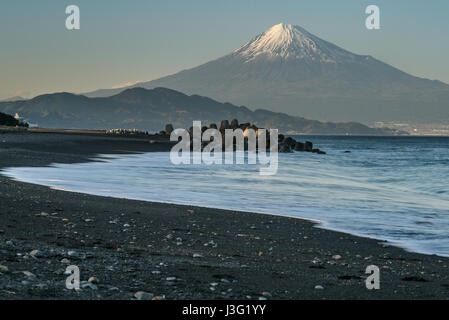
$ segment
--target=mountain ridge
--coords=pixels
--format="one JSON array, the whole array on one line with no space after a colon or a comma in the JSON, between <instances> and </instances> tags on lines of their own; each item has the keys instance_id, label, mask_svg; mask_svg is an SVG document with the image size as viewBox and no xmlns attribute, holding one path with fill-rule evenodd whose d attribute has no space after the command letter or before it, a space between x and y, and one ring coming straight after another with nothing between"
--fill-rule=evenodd
<instances>
[{"instance_id":1,"label":"mountain ridge","mask_svg":"<svg viewBox=\"0 0 449 320\"><path fill-rule=\"evenodd\" d=\"M4 99L0 99L0 102L11 102L15 101L28 100L20 96L15 96L13 97L12 97Z\"/></svg>"},{"instance_id":2,"label":"mountain ridge","mask_svg":"<svg viewBox=\"0 0 449 320\"><path fill-rule=\"evenodd\" d=\"M224 56L193 68L187 69L165 77L135 85L143 88L167 87L189 94L199 94L221 101L228 101L235 104L243 104L252 109L260 108L327 121L357 121L365 123L372 123L376 121L395 121L436 122L449 120L449 85L440 81L416 77L376 59L371 56L354 54L327 41L317 37L301 27L279 24L260 34L239 48ZM116 94L125 89L115 90L98 90L85 95L92 97Z\"/></svg>"},{"instance_id":3,"label":"mountain ridge","mask_svg":"<svg viewBox=\"0 0 449 320\"><path fill-rule=\"evenodd\" d=\"M253 111L244 106L236 106L232 104L219 102L210 98L198 95L187 95L181 92L166 88L145 89L141 88L132 88L110 97L90 98L85 96L64 92L42 95L26 101L0 103L0 111L7 113L17 113L42 127L72 129L112 129L116 128L131 129L135 128L147 131L160 131L167 122L171 123L176 127L190 127L193 120L201 120L204 124L217 123L221 120L236 118L240 121L254 123L260 127L276 128L283 132L289 132L309 134L341 134L364 135L394 135L400 132L389 129L373 129L359 123L327 123L260 109Z\"/></svg>"}]
</instances>

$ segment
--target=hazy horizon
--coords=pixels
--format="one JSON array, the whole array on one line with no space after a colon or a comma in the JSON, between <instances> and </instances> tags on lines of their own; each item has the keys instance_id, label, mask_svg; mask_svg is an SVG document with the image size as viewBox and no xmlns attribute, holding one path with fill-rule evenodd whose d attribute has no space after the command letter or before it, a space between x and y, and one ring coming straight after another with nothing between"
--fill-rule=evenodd
<instances>
[{"instance_id":1,"label":"hazy horizon","mask_svg":"<svg viewBox=\"0 0 449 320\"><path fill-rule=\"evenodd\" d=\"M446 62L449 51L449 44L445 39L449 24L445 14L449 8L449 3L438 1L430 3L419 3L376 1L381 11L381 29L373 31L364 27L366 1L348 1L344 3L335 3L331 1L284 1L280 2L256 1L237 2L199 1L189 4L178 1L158 2L136 1L132 4L91 2L83 0L75 1L81 12L81 30L69 31L65 29L65 7L70 4L51 0L30 3L21 0L0 4L0 38L2 42L0 99L21 96L28 98L41 94L65 91L79 93L105 88L115 88L154 79L196 66L229 53L272 26L281 22L301 26L319 37L354 53L370 55L401 70L416 76L449 83L449 68Z\"/></svg>"}]
</instances>

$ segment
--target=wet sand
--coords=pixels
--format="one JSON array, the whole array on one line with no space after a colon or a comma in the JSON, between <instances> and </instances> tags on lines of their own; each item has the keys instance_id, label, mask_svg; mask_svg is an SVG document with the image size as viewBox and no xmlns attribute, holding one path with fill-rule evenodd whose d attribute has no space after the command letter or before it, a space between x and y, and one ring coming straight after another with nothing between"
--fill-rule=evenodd
<instances>
[{"instance_id":1,"label":"wet sand","mask_svg":"<svg viewBox=\"0 0 449 320\"><path fill-rule=\"evenodd\" d=\"M137 295L147 299L449 299L449 258L411 253L399 248L387 246L384 242L316 228L312 222L298 219L240 212L101 197L55 190L42 186L13 181L0 175L0 299L132 299L139 290L148 294ZM171 145L166 138L156 136L134 137L107 136L100 133L48 132L4 132L0 136L0 168L15 166L44 166L54 163L73 163L87 161L96 154L168 151ZM81 291L66 290L64 271L68 265L78 265L83 282L94 276L93 283L82 282ZM365 270L368 265L377 265L380 269L380 290L368 290L365 285Z\"/></svg>"}]
</instances>

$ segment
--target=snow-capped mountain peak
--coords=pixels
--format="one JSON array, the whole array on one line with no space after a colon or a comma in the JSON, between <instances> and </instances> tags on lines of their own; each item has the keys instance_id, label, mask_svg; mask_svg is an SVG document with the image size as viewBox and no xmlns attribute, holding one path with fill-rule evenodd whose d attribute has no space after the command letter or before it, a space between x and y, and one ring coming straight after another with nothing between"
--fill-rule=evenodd
<instances>
[{"instance_id":1,"label":"snow-capped mountain peak","mask_svg":"<svg viewBox=\"0 0 449 320\"><path fill-rule=\"evenodd\" d=\"M319 38L313 35L301 27L288 24L280 23L272 27L263 33L257 36L252 40L233 52L233 55L239 56L248 62L258 58L273 58L294 59L307 60L315 62L336 63L348 60L352 60L357 56L341 48Z\"/></svg>"}]
</instances>

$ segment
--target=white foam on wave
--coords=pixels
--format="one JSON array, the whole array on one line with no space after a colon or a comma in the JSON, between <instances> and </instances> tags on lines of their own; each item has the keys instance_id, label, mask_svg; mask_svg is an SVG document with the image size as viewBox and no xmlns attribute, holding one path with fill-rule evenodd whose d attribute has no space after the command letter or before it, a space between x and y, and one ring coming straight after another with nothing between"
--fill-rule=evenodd
<instances>
[{"instance_id":1,"label":"white foam on wave","mask_svg":"<svg viewBox=\"0 0 449 320\"><path fill-rule=\"evenodd\" d=\"M168 152L125 155L98 155L107 161L72 164L56 164L41 168L6 168L1 173L15 180L48 186L54 189L120 198L223 209L291 217L313 221L323 228L386 241L411 251L449 256L449 241L446 236L449 224L448 208L449 202L444 198L435 198L430 194L415 192L412 186L405 188L406 182L391 184L384 182L376 182L377 172L354 166L343 167L340 160L347 164L346 159L328 158L325 163L322 158L300 153L280 155L278 175L272 176L259 176L257 166L210 166L192 165L176 166L171 164Z\"/></svg>"}]
</instances>

